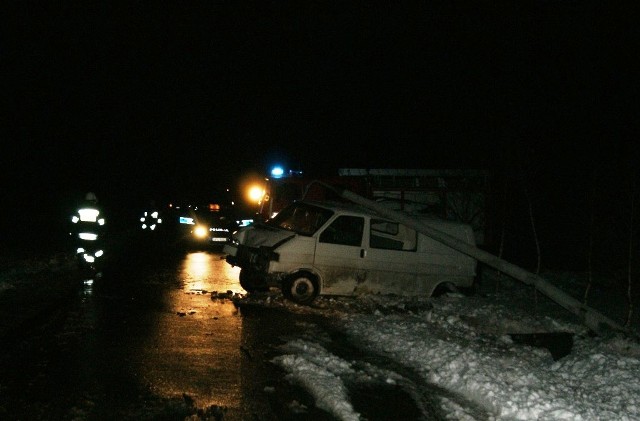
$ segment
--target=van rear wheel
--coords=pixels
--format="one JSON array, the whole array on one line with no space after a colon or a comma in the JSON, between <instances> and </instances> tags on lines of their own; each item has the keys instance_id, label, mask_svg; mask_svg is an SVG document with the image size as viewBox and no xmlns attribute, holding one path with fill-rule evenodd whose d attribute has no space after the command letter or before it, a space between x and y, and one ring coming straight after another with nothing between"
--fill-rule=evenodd
<instances>
[{"instance_id":1,"label":"van rear wheel","mask_svg":"<svg viewBox=\"0 0 640 421\"><path fill-rule=\"evenodd\" d=\"M257 273L245 269L241 269L239 276L239 280L241 287L249 293L256 292L261 292L268 291L268 287L264 278Z\"/></svg>"},{"instance_id":2,"label":"van rear wheel","mask_svg":"<svg viewBox=\"0 0 640 421\"><path fill-rule=\"evenodd\" d=\"M317 278L309 273L300 273L290 276L283 281L282 288L283 296L288 299L299 304L308 305L314 301L319 292L319 287Z\"/></svg>"}]
</instances>

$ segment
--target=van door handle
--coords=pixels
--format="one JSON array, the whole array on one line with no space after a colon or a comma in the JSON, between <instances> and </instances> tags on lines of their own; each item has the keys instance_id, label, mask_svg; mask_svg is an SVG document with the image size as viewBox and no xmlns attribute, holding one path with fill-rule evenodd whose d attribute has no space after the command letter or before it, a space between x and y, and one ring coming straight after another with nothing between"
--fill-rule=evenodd
<instances>
[{"instance_id":1,"label":"van door handle","mask_svg":"<svg viewBox=\"0 0 640 421\"><path fill-rule=\"evenodd\" d=\"M366 251L365 249L361 249L360 253L360 257L362 258L366 257Z\"/></svg>"}]
</instances>

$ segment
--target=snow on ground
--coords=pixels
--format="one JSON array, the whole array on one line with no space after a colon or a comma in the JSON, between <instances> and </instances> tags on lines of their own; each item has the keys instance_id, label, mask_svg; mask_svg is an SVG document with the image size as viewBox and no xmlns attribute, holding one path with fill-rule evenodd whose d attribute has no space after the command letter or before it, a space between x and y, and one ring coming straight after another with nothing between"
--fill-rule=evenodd
<instances>
[{"instance_id":1,"label":"snow on ground","mask_svg":"<svg viewBox=\"0 0 640 421\"><path fill-rule=\"evenodd\" d=\"M500 288L472 297L451 293L434 299L373 296L353 298L318 298L312 307L300 306L284 300L277 291L261 296L236 296L232 298L241 303L283 307L292 312L311 312L326 316L359 347L392 359L418 373L425 382L437 386L480 406L495 420L640 420L640 345L635 338L627 338L617 334L604 337L594 336L570 314L516 281L502 282ZM287 371L289 380L303 386L316 398L316 405L342 420L361 420L350 401L345 379L376 376L389 384L401 383L402 377L392 372L376 372L330 353L319 339L299 338L287 342L272 361ZM547 348L517 344L510 333L569 332L574 340L570 354L554 359ZM472 420L477 419L454 400L441 396L439 404L452 420ZM0 294L15 288L19 273L4 270L0 279ZM53 264L34 262L27 270L38 271Z\"/></svg>"},{"instance_id":2,"label":"snow on ground","mask_svg":"<svg viewBox=\"0 0 640 421\"><path fill-rule=\"evenodd\" d=\"M524 349L521 345L515 345L508 335L499 333L501 329L494 315L510 316L516 313L507 308L460 297L447 297L436 302L433 311L422 317L365 317L358 315L347 315L345 325L348 333L357 338L369 348L384 352L418 371L428 381L461 394L485 407L498 419L536 419L541 420L576 419L640 419L640 406L636 403L640 392L640 349L638 345L619 340L598 340L591 338L577 326L549 323L558 330L576 332L573 352L555 362L545 348ZM514 322L509 327L511 332L530 331L531 323L525 318L514 318L522 323L520 330Z\"/></svg>"},{"instance_id":3,"label":"snow on ground","mask_svg":"<svg viewBox=\"0 0 640 421\"><path fill-rule=\"evenodd\" d=\"M286 307L292 311L316 312L330 316L359 347L388 357L417 372L426 382L448 390L484 408L492 420L640 420L640 345L636 339L617 334L606 337L594 336L569 313L513 280L494 293L471 297L455 294L429 299L372 296L353 299L321 297L313 308L299 306L283 300L277 295L262 298L263 305ZM342 420L359 420L360 416L351 405L343 379L353 377L356 365L330 353L319 341L296 339L282 347L282 355L272 360L288 372L290 380L302 385L315 396L318 406ZM569 332L573 342L570 353L554 359L548 348L515 343L511 333ZM449 398L441 398L440 407L455 420L477 419ZM390 376L386 381L390 383L400 381Z\"/></svg>"}]
</instances>

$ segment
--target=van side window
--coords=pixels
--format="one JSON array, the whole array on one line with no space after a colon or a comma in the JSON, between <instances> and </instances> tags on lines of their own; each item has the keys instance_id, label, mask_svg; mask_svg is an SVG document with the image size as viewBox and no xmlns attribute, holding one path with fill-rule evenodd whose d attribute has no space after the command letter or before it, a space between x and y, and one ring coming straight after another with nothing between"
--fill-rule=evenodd
<instances>
[{"instance_id":1,"label":"van side window","mask_svg":"<svg viewBox=\"0 0 640 421\"><path fill-rule=\"evenodd\" d=\"M363 232L364 230L364 217L349 216L343 215L337 218L324 230L320 236L319 241L322 243L328 243L353 246L361 246Z\"/></svg>"},{"instance_id":2,"label":"van side window","mask_svg":"<svg viewBox=\"0 0 640 421\"><path fill-rule=\"evenodd\" d=\"M369 246L372 248L396 250L415 251L417 242L417 231L398 223L384 220L371 219L370 242Z\"/></svg>"}]
</instances>

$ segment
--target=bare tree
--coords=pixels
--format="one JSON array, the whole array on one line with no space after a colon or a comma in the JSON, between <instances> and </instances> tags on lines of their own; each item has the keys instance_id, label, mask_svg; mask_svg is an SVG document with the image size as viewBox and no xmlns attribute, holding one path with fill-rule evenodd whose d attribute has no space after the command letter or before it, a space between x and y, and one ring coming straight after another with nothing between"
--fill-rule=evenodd
<instances>
[{"instance_id":1,"label":"bare tree","mask_svg":"<svg viewBox=\"0 0 640 421\"><path fill-rule=\"evenodd\" d=\"M535 274L539 274L540 270L541 262L541 256L539 239L537 233L535 221L533 213L533 206L532 202L526 183L523 183L523 187L525 195L527 201L529 218L531 225L534 242L536 249L536 263Z\"/></svg>"},{"instance_id":2,"label":"bare tree","mask_svg":"<svg viewBox=\"0 0 640 421\"><path fill-rule=\"evenodd\" d=\"M529 217L531 225L534 241L536 248L536 262L535 274L539 276L541 261L541 257L539 241L536 228L535 221L533 214L533 207L530 195L527 187L525 182L523 180L523 187L526 201L527 201ZM538 300L538 293L537 289L534 289L534 302L537 310Z\"/></svg>"},{"instance_id":3,"label":"bare tree","mask_svg":"<svg viewBox=\"0 0 640 421\"><path fill-rule=\"evenodd\" d=\"M633 303L631 294L632 290L632 281L633 277L632 273L632 269L634 258L634 252L635 228L634 224L635 214L635 203L636 195L635 182L632 182L632 186L630 202L629 228L628 251L627 281L627 301L628 307L627 316L625 324L625 327L630 327L632 315L633 315Z\"/></svg>"},{"instance_id":4,"label":"bare tree","mask_svg":"<svg viewBox=\"0 0 640 421\"><path fill-rule=\"evenodd\" d=\"M524 167L524 159L522 155L518 161L520 178L528 210L529 221L531 226L533 238L536 249L536 265L534 273L539 276L541 262L541 257L540 246L533 211L533 203L527 185L529 180L532 176L531 171ZM534 303L537 310L538 303L538 291L534 287Z\"/></svg>"},{"instance_id":5,"label":"bare tree","mask_svg":"<svg viewBox=\"0 0 640 421\"><path fill-rule=\"evenodd\" d=\"M533 151L526 151L526 155L523 155L524 150L521 149L517 157L518 172L528 210L528 216L532 231L533 238L536 249L536 267L534 273L539 274L541 263L541 259L540 246L533 211L533 203L528 186L529 182L534 178L534 168L530 165L525 167L525 162L533 162L531 161L525 161L525 156L530 157L534 155Z\"/></svg>"},{"instance_id":6,"label":"bare tree","mask_svg":"<svg viewBox=\"0 0 640 421\"><path fill-rule=\"evenodd\" d=\"M589 210L590 214L589 217L588 238L587 261L587 281L583 297L583 304L587 305L589 293L593 284L593 259L594 237L595 206L596 184L597 176L594 170L592 178L592 188L589 205Z\"/></svg>"},{"instance_id":7,"label":"bare tree","mask_svg":"<svg viewBox=\"0 0 640 421\"><path fill-rule=\"evenodd\" d=\"M636 248L634 243L637 241L636 214L638 190L638 174L635 166L636 160L630 150L624 147L624 157L622 160L622 173L626 179L626 188L628 204L628 213L626 217L627 221L626 227L627 231L626 276L626 289L627 313L625 323L626 328L630 327L634 309L632 293L632 287L634 279L634 267L636 263L635 252Z\"/></svg>"},{"instance_id":8,"label":"bare tree","mask_svg":"<svg viewBox=\"0 0 640 421\"><path fill-rule=\"evenodd\" d=\"M505 174L504 179L501 204L502 204L502 222L500 236L498 252L498 256L501 260L503 258L505 239L507 223L507 202L508 182L508 178ZM495 292L497 293L499 289L500 281L502 276L502 272L498 272L495 287Z\"/></svg>"}]
</instances>

